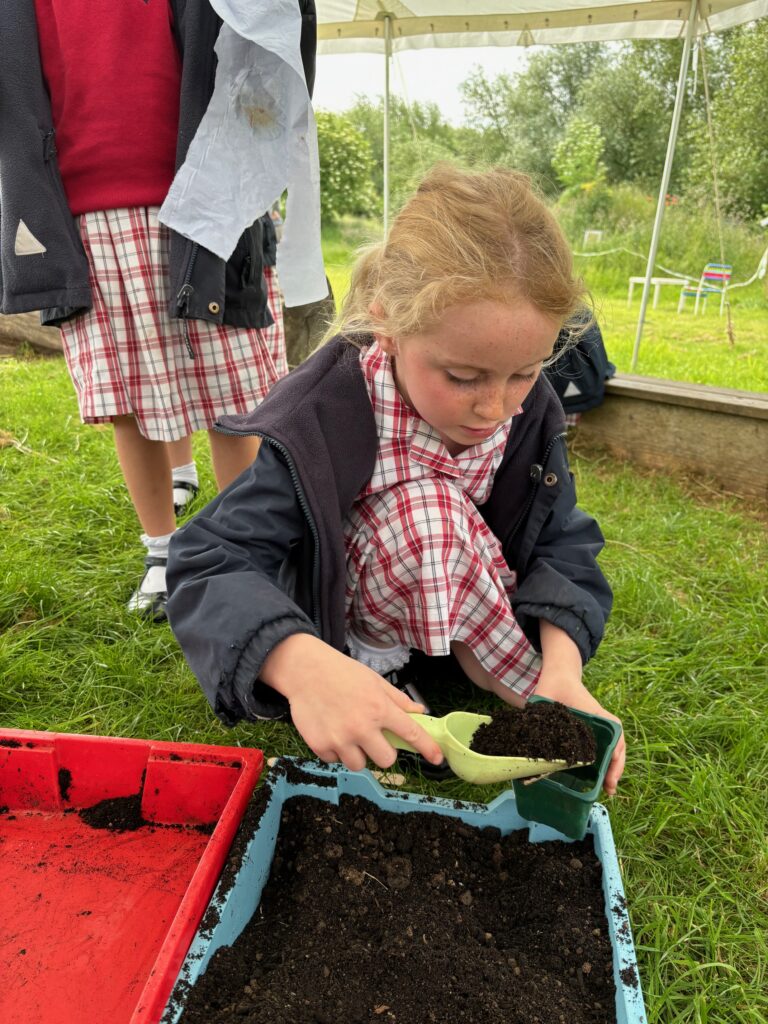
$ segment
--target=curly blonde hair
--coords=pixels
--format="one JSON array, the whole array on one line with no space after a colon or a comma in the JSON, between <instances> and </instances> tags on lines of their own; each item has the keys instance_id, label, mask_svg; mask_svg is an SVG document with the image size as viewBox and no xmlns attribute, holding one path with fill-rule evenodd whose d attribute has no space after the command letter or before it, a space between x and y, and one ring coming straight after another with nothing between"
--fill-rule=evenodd
<instances>
[{"instance_id":1,"label":"curly blonde hair","mask_svg":"<svg viewBox=\"0 0 768 1024\"><path fill-rule=\"evenodd\" d=\"M484 171L469 171L444 163L435 165L397 215L385 241L362 249L352 274L350 289L330 333L356 334L374 332L401 337L420 333L437 326L448 306L491 299L509 304L524 299L563 326L585 306L586 290L582 280L574 274L572 254L559 225L525 174L499 167Z\"/></svg>"}]
</instances>

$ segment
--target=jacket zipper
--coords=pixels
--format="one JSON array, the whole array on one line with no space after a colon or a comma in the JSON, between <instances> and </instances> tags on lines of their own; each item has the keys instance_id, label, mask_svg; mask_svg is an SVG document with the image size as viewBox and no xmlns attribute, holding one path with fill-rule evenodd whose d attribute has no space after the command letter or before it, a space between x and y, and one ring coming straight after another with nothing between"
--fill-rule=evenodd
<instances>
[{"instance_id":1,"label":"jacket zipper","mask_svg":"<svg viewBox=\"0 0 768 1024\"><path fill-rule=\"evenodd\" d=\"M194 289L190 282L199 249L199 243L194 243L183 284L177 295L177 307L183 323L183 336L186 349L190 359L194 361L195 355L192 346L189 330L187 313L190 299Z\"/></svg>"},{"instance_id":2,"label":"jacket zipper","mask_svg":"<svg viewBox=\"0 0 768 1024\"><path fill-rule=\"evenodd\" d=\"M508 539L513 539L525 520L533 504L540 485L537 481ZM542 476L552 449L559 439L566 436L563 432L553 436L546 447L542 461Z\"/></svg>"},{"instance_id":3,"label":"jacket zipper","mask_svg":"<svg viewBox=\"0 0 768 1024\"><path fill-rule=\"evenodd\" d=\"M76 222L80 218L75 218L71 213L58 166L54 166L53 161L57 156L57 151L55 139L55 129L52 128L43 135L43 151L44 163L49 174L58 200L64 213L68 231L78 247L82 248L82 240Z\"/></svg>"},{"instance_id":4,"label":"jacket zipper","mask_svg":"<svg viewBox=\"0 0 768 1024\"><path fill-rule=\"evenodd\" d=\"M300 507L308 523L313 540L312 595L312 620L319 634L323 634L319 616L319 537L316 526L302 488L290 454L284 446L273 438L258 431L243 432L230 430L217 425L215 429L220 433L229 436L257 436L275 448L283 457L287 465Z\"/></svg>"}]
</instances>

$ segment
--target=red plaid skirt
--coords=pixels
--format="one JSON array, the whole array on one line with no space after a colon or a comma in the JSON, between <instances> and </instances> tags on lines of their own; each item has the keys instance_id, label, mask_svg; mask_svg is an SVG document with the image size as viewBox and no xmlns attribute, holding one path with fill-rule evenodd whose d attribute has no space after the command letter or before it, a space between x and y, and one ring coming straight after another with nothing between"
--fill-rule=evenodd
<instances>
[{"instance_id":1,"label":"red plaid skirt","mask_svg":"<svg viewBox=\"0 0 768 1024\"><path fill-rule=\"evenodd\" d=\"M403 482L391 488L357 500L347 521L347 624L358 637L374 643L398 643L430 655L448 655L452 640L464 641L487 671L517 694L528 698L538 682L542 662L517 622L509 602L517 580L502 556L501 545L454 481L437 476Z\"/></svg>"},{"instance_id":2,"label":"red plaid skirt","mask_svg":"<svg viewBox=\"0 0 768 1024\"><path fill-rule=\"evenodd\" d=\"M195 358L190 360L183 336L184 321L169 318L167 269L169 256L169 230L157 220L158 207L108 210L86 213L79 218L80 233L89 262L93 308L61 325L65 358L76 390L82 422L104 422L123 415L135 416L141 433L151 440L174 441L212 425L219 415L251 411L287 369L281 302L274 269L265 268L270 308L275 319L274 327L260 330L222 326L199 320L186 321Z\"/></svg>"}]
</instances>

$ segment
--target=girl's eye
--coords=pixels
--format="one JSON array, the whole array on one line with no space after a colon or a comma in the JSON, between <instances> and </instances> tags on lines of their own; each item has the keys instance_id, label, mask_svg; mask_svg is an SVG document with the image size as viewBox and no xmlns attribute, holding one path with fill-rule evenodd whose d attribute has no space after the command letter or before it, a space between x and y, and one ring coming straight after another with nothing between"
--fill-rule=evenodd
<instances>
[{"instance_id":1,"label":"girl's eye","mask_svg":"<svg viewBox=\"0 0 768 1024\"><path fill-rule=\"evenodd\" d=\"M529 382L534 380L538 374L538 370L535 370L529 374L525 375L521 374L516 374L513 379L518 381Z\"/></svg>"},{"instance_id":2,"label":"girl's eye","mask_svg":"<svg viewBox=\"0 0 768 1024\"><path fill-rule=\"evenodd\" d=\"M472 386L477 382L477 378L461 378L454 375L448 371L446 371L446 377L450 382L459 386Z\"/></svg>"}]
</instances>

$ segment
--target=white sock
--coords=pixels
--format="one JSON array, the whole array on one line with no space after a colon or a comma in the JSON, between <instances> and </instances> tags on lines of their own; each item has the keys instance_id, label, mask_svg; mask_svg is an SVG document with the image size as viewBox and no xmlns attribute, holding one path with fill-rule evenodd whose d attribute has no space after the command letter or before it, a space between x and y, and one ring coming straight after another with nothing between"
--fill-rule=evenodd
<instances>
[{"instance_id":1,"label":"white sock","mask_svg":"<svg viewBox=\"0 0 768 1024\"><path fill-rule=\"evenodd\" d=\"M166 590L166 572L165 565L149 567L148 571L137 593L144 593L155 594ZM174 532L156 537L151 537L145 534L141 534L141 540L147 549L149 555L160 558L167 558L170 539Z\"/></svg>"},{"instance_id":2,"label":"white sock","mask_svg":"<svg viewBox=\"0 0 768 1024\"><path fill-rule=\"evenodd\" d=\"M192 500L193 494L185 487L177 486L180 484L189 484L197 488L199 487L199 482L196 464L193 460L190 463L172 468L173 501L179 512Z\"/></svg>"},{"instance_id":3,"label":"white sock","mask_svg":"<svg viewBox=\"0 0 768 1024\"><path fill-rule=\"evenodd\" d=\"M195 461L181 466L173 467L171 471L173 482L185 482L199 487L199 482L197 469Z\"/></svg>"},{"instance_id":4,"label":"white sock","mask_svg":"<svg viewBox=\"0 0 768 1024\"><path fill-rule=\"evenodd\" d=\"M410 658L410 649L398 643L387 647L376 647L358 637L357 635L350 631L347 635L347 644L351 657L382 675L402 669Z\"/></svg>"}]
</instances>

